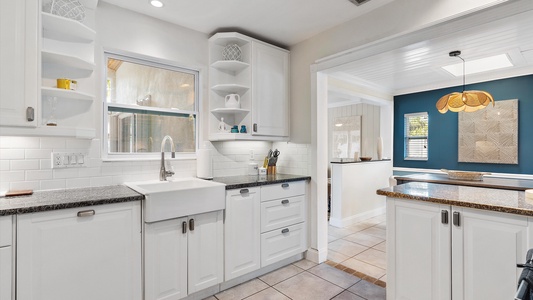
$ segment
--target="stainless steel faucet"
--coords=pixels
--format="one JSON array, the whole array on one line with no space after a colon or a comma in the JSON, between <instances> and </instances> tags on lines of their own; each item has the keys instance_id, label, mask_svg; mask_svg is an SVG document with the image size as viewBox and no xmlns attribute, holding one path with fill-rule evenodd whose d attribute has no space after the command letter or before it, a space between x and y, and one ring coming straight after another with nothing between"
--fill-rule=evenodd
<instances>
[{"instance_id":1,"label":"stainless steel faucet","mask_svg":"<svg viewBox=\"0 0 533 300\"><path fill-rule=\"evenodd\" d=\"M165 164L165 160L164 147L166 142L170 140L171 146L171 157L175 159L175 147L172 139L170 136L166 135L163 139L161 145L161 160L160 175L159 177L160 181L167 181L167 177L172 177L175 173L171 170L166 171Z\"/></svg>"}]
</instances>

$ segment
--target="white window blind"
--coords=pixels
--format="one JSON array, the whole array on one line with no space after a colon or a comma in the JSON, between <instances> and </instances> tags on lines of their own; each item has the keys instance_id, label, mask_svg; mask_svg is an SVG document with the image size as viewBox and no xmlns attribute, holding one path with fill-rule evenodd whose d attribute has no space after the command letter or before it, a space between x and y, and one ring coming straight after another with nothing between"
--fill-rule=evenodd
<instances>
[{"instance_id":1,"label":"white window blind","mask_svg":"<svg viewBox=\"0 0 533 300\"><path fill-rule=\"evenodd\" d=\"M418 113L404 114L404 134L405 138L404 143L404 159L409 160L428 160L428 116L427 112L422 112Z\"/></svg>"}]
</instances>

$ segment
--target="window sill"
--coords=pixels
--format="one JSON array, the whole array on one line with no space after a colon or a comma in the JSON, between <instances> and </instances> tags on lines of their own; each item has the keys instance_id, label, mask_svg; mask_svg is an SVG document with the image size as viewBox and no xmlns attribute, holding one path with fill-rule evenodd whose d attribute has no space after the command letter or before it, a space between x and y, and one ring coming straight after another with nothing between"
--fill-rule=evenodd
<instances>
[{"instance_id":1,"label":"window sill","mask_svg":"<svg viewBox=\"0 0 533 300\"><path fill-rule=\"evenodd\" d=\"M428 161L428 158L426 157L421 158L411 157L405 157L404 160L420 161Z\"/></svg>"}]
</instances>

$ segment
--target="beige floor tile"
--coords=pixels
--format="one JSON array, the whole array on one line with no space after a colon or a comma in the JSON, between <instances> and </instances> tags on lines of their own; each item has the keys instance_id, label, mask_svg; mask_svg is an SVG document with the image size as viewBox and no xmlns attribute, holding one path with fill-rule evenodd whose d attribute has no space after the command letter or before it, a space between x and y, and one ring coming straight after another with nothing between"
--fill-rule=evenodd
<instances>
[{"instance_id":1,"label":"beige floor tile","mask_svg":"<svg viewBox=\"0 0 533 300\"><path fill-rule=\"evenodd\" d=\"M386 252L386 241L383 242L372 247L374 249L381 251Z\"/></svg>"},{"instance_id":2,"label":"beige floor tile","mask_svg":"<svg viewBox=\"0 0 533 300\"><path fill-rule=\"evenodd\" d=\"M378 237L385 240L386 238L386 230L374 227L370 227L360 232L362 233Z\"/></svg>"},{"instance_id":3,"label":"beige floor tile","mask_svg":"<svg viewBox=\"0 0 533 300\"><path fill-rule=\"evenodd\" d=\"M217 299L222 300L238 300L243 299L265 289L269 287L266 283L258 279L254 279L239 285L215 295Z\"/></svg>"},{"instance_id":4,"label":"beige floor tile","mask_svg":"<svg viewBox=\"0 0 533 300\"><path fill-rule=\"evenodd\" d=\"M386 222L381 222L383 223L380 223L374 226L374 227L386 230Z\"/></svg>"},{"instance_id":5,"label":"beige floor tile","mask_svg":"<svg viewBox=\"0 0 533 300\"><path fill-rule=\"evenodd\" d=\"M333 284L306 271L275 285L274 288L290 298L294 300L307 300L311 299L316 300L325 300L330 299L342 292L344 290L338 286Z\"/></svg>"},{"instance_id":6,"label":"beige floor tile","mask_svg":"<svg viewBox=\"0 0 533 300\"><path fill-rule=\"evenodd\" d=\"M384 239L374 236L362 233L363 232L358 232L351 235L344 237L343 239L363 245L368 247L372 247L384 241Z\"/></svg>"},{"instance_id":7,"label":"beige floor tile","mask_svg":"<svg viewBox=\"0 0 533 300\"><path fill-rule=\"evenodd\" d=\"M368 249L368 247L364 246L348 241L341 239L339 240L338 240L328 244L328 249L335 251L348 256L351 257L356 255Z\"/></svg>"},{"instance_id":8,"label":"beige floor tile","mask_svg":"<svg viewBox=\"0 0 533 300\"><path fill-rule=\"evenodd\" d=\"M357 271L375 278L379 278L386 274L386 270L364 262L358 260L354 258L350 258L342 263L342 265Z\"/></svg>"},{"instance_id":9,"label":"beige floor tile","mask_svg":"<svg viewBox=\"0 0 533 300\"><path fill-rule=\"evenodd\" d=\"M355 232L353 231L348 228L340 228L332 226L328 226L328 235L338 238L341 238L349 235L353 233Z\"/></svg>"},{"instance_id":10,"label":"beige floor tile","mask_svg":"<svg viewBox=\"0 0 533 300\"><path fill-rule=\"evenodd\" d=\"M380 278L379 279L384 282L387 282L387 275L385 275Z\"/></svg>"},{"instance_id":11,"label":"beige floor tile","mask_svg":"<svg viewBox=\"0 0 533 300\"><path fill-rule=\"evenodd\" d=\"M353 225L347 227L347 228L355 233L355 232L359 232L366 229L371 227L375 225L371 224L358 223Z\"/></svg>"},{"instance_id":12,"label":"beige floor tile","mask_svg":"<svg viewBox=\"0 0 533 300\"><path fill-rule=\"evenodd\" d=\"M269 285L272 286L297 274L304 271L300 268L291 264L291 265L286 266L259 277L259 279L263 281Z\"/></svg>"},{"instance_id":13,"label":"beige floor tile","mask_svg":"<svg viewBox=\"0 0 533 300\"><path fill-rule=\"evenodd\" d=\"M351 286L360 280L360 278L345 272L333 267L326 264L320 264L308 270L308 272L312 273L328 281L345 289L349 288Z\"/></svg>"},{"instance_id":14,"label":"beige floor tile","mask_svg":"<svg viewBox=\"0 0 533 300\"><path fill-rule=\"evenodd\" d=\"M214 296L210 296L212 297L205 298L202 300L216 300L218 299Z\"/></svg>"},{"instance_id":15,"label":"beige floor tile","mask_svg":"<svg viewBox=\"0 0 533 300\"><path fill-rule=\"evenodd\" d=\"M327 259L336 263L341 263L346 260L350 258L349 256L345 255L335 251L328 249L328 254Z\"/></svg>"},{"instance_id":16,"label":"beige floor tile","mask_svg":"<svg viewBox=\"0 0 533 300\"><path fill-rule=\"evenodd\" d=\"M328 243L332 242L341 238L337 237L336 237L328 234Z\"/></svg>"},{"instance_id":17,"label":"beige floor tile","mask_svg":"<svg viewBox=\"0 0 533 300\"><path fill-rule=\"evenodd\" d=\"M365 300L365 299L358 296L346 290L347 291L345 291L333 298L333 300Z\"/></svg>"},{"instance_id":18,"label":"beige floor tile","mask_svg":"<svg viewBox=\"0 0 533 300\"><path fill-rule=\"evenodd\" d=\"M347 290L366 299L379 300L385 300L386 298L386 293L385 288L383 288L368 282L364 280L362 280L351 287Z\"/></svg>"},{"instance_id":19,"label":"beige floor tile","mask_svg":"<svg viewBox=\"0 0 533 300\"><path fill-rule=\"evenodd\" d=\"M266 289L247 298L244 299L248 300L290 300L290 298L289 298L273 288L269 287L271 288Z\"/></svg>"},{"instance_id":20,"label":"beige floor tile","mask_svg":"<svg viewBox=\"0 0 533 300\"><path fill-rule=\"evenodd\" d=\"M386 253L378 250L373 249L369 249L356 255L354 258L361 261L378 267L386 270L387 265L386 262Z\"/></svg>"},{"instance_id":21,"label":"beige floor tile","mask_svg":"<svg viewBox=\"0 0 533 300\"><path fill-rule=\"evenodd\" d=\"M317 265L317 264L311 261L306 259L301 259L303 260L298 261L292 264L304 270L306 270L313 267Z\"/></svg>"}]
</instances>

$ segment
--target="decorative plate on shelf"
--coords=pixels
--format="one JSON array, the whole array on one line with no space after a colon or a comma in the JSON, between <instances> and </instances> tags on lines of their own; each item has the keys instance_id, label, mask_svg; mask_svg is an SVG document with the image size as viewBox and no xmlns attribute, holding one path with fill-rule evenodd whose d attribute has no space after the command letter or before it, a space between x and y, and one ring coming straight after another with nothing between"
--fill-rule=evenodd
<instances>
[{"instance_id":1,"label":"decorative plate on shelf","mask_svg":"<svg viewBox=\"0 0 533 300\"><path fill-rule=\"evenodd\" d=\"M484 175L489 175L492 173L484 172L460 171L455 171L451 170L441 169L441 171L447 174L449 179L459 180L476 181L482 181Z\"/></svg>"},{"instance_id":2,"label":"decorative plate on shelf","mask_svg":"<svg viewBox=\"0 0 533 300\"><path fill-rule=\"evenodd\" d=\"M237 44L229 44L223 49L222 54L224 60L229 60L242 61L242 52L240 48Z\"/></svg>"},{"instance_id":3,"label":"decorative plate on shelf","mask_svg":"<svg viewBox=\"0 0 533 300\"><path fill-rule=\"evenodd\" d=\"M372 159L372 157L360 157L360 160L363 161L371 161Z\"/></svg>"},{"instance_id":4,"label":"decorative plate on shelf","mask_svg":"<svg viewBox=\"0 0 533 300\"><path fill-rule=\"evenodd\" d=\"M71 19L81 22L85 19L85 7L77 0L53 0L43 5L43 12L48 12L52 14Z\"/></svg>"}]
</instances>

